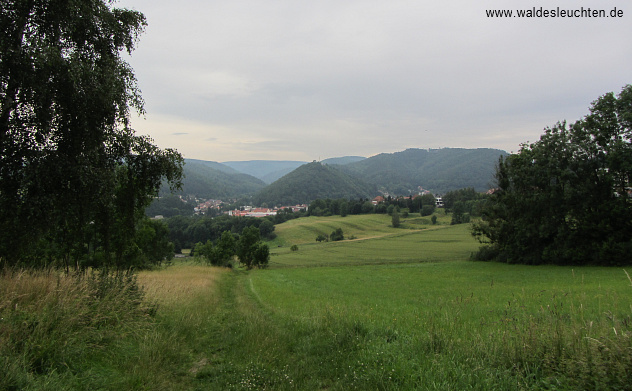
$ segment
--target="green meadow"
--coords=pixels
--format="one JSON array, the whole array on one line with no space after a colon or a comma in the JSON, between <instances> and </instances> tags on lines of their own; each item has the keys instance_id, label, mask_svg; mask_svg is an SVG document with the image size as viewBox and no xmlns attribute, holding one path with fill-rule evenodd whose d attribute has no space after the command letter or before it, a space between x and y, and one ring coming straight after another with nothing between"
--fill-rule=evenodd
<instances>
[{"instance_id":1,"label":"green meadow","mask_svg":"<svg viewBox=\"0 0 632 391\"><path fill-rule=\"evenodd\" d=\"M420 217L402 219L402 228L391 228L389 216L314 217L292 220L278 226L268 270L221 269L185 261L161 270L141 272L137 278L151 310L138 332L127 332L115 343L101 346L72 371L60 369L31 377L34 389L64 389L307 390L628 390L632 383L632 280L622 268L530 266L472 262L467 259L479 247L470 234L468 225L449 226L449 217L441 214L436 225ZM351 240L317 243L315 237L340 227Z\"/></svg>"}]
</instances>

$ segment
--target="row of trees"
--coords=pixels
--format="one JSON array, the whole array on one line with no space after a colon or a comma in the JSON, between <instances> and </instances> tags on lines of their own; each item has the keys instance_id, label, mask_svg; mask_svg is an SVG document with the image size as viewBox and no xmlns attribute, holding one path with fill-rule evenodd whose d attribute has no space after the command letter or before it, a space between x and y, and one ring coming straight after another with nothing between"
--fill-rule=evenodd
<instances>
[{"instance_id":1,"label":"row of trees","mask_svg":"<svg viewBox=\"0 0 632 391\"><path fill-rule=\"evenodd\" d=\"M394 210L407 209L409 213L419 213L423 216L431 215L435 211L436 205L435 197L431 194L426 194L422 196L395 198L389 197L376 205L370 200L366 199L317 199L311 202L308 208L307 215L316 216L325 216L338 215L342 216L374 213L392 215Z\"/></svg>"},{"instance_id":2,"label":"row of trees","mask_svg":"<svg viewBox=\"0 0 632 391\"><path fill-rule=\"evenodd\" d=\"M174 244L176 248L176 252L183 248L192 248L195 244L200 242L205 243L208 241L214 242L220 239L224 232L230 232L236 235L240 235L247 228L253 227L257 229L261 238L268 240L274 239L276 237L274 224L270 218L238 217L234 216L223 215L218 217L202 216L176 216L164 220L169 228L169 238Z\"/></svg>"},{"instance_id":3,"label":"row of trees","mask_svg":"<svg viewBox=\"0 0 632 391\"><path fill-rule=\"evenodd\" d=\"M232 267L231 261L237 256L240 263L249 269L254 267L263 268L267 267L269 261L270 255L269 247L261 241L259 228L252 226L245 228L240 235L236 235L228 231L224 231L215 244L210 239L205 242L196 244L193 250L195 255L203 257L209 264L217 266Z\"/></svg>"},{"instance_id":4,"label":"row of trees","mask_svg":"<svg viewBox=\"0 0 632 391\"><path fill-rule=\"evenodd\" d=\"M442 198L446 213L452 213L452 217L451 224L457 224L468 223L471 221L471 217L478 217L482 216L483 211L489 198L488 194L476 192L474 188L464 188L446 193Z\"/></svg>"},{"instance_id":5,"label":"row of trees","mask_svg":"<svg viewBox=\"0 0 632 391\"><path fill-rule=\"evenodd\" d=\"M52 6L49 1L3 0L0 4L0 144L0 262L15 265L113 266L118 267L136 266L156 257L147 253L148 231L161 236L161 227L143 220L144 210L156 194L164 179L175 189L181 185L183 159L177 151L158 149L150 138L136 135L130 125L130 111L143 112L143 103L132 69L120 56L123 51L131 53L146 24L143 14L136 11L111 8L112 2L100 0L65 2Z\"/></svg>"},{"instance_id":6,"label":"row of trees","mask_svg":"<svg viewBox=\"0 0 632 391\"><path fill-rule=\"evenodd\" d=\"M336 228L330 235L320 234L316 237L316 242L340 241L345 239L344 234L342 228Z\"/></svg>"},{"instance_id":7,"label":"row of trees","mask_svg":"<svg viewBox=\"0 0 632 391\"><path fill-rule=\"evenodd\" d=\"M613 93L605 94L593 102L588 115L573 124L562 122L546 130L537 143L522 145L518 153L499 160L496 174L497 188L483 212L484 219L474 225L474 235L489 246L479 253L479 258L491 258L510 263L543 264L584 264L615 265L630 264L632 260L632 198L632 85L626 85L618 96Z\"/></svg>"}]
</instances>

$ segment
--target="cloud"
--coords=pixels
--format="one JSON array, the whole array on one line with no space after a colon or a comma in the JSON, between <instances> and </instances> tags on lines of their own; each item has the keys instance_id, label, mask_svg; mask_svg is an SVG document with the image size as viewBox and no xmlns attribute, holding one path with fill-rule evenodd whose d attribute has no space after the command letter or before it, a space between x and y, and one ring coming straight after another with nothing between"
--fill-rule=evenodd
<instances>
[{"instance_id":1,"label":"cloud","mask_svg":"<svg viewBox=\"0 0 632 391\"><path fill-rule=\"evenodd\" d=\"M220 1L182 0L176 8L167 0L123 0L117 6L131 6L145 13L150 24L130 62L137 75L146 103L151 136L191 157L228 160L280 158L311 160L315 156L368 155L414 147L491 147L517 151L520 142L535 141L546 127L565 119L575 121L587 113L590 102L608 91L617 91L631 79L632 46L620 44L631 32L629 18L611 19L495 19L484 16L487 8L528 7L520 3L495 0L480 2L453 0L437 3L414 0L375 1L365 0L302 2L283 0L264 2L250 0ZM580 6L607 9L617 6L632 15L632 9L612 0L590 0ZM576 8L575 0L558 0L555 6Z\"/></svg>"}]
</instances>

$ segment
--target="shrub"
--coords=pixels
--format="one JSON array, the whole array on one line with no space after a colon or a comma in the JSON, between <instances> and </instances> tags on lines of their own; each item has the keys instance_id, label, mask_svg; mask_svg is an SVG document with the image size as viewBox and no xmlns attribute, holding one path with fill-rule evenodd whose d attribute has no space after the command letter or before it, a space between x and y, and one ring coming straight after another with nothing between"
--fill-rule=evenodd
<instances>
[{"instance_id":1,"label":"shrub","mask_svg":"<svg viewBox=\"0 0 632 391\"><path fill-rule=\"evenodd\" d=\"M420 212L421 216L428 216L433 214L435 210L435 206L433 205L423 205Z\"/></svg>"},{"instance_id":2,"label":"shrub","mask_svg":"<svg viewBox=\"0 0 632 391\"><path fill-rule=\"evenodd\" d=\"M344 240L344 236L343 232L341 228L337 228L336 230L331 233L329 237L331 241L339 241Z\"/></svg>"},{"instance_id":3,"label":"shrub","mask_svg":"<svg viewBox=\"0 0 632 391\"><path fill-rule=\"evenodd\" d=\"M396 228L400 227L400 217L397 211L393 211L392 218L392 225L395 229Z\"/></svg>"}]
</instances>

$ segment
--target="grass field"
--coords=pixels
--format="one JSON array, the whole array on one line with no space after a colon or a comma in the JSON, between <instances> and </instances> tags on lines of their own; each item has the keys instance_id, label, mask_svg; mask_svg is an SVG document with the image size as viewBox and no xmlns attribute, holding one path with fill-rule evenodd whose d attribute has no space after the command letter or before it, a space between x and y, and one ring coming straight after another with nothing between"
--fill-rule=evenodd
<instances>
[{"instance_id":1,"label":"grass field","mask_svg":"<svg viewBox=\"0 0 632 391\"><path fill-rule=\"evenodd\" d=\"M434 262L467 259L480 245L469 235L469 225L450 226L448 217L441 213L437 225L432 225L429 218L416 218L403 219L402 228L392 228L390 215L365 215L341 217L314 217L292 220L278 226L275 231L278 236L271 244L271 252L270 267L296 267L338 265L350 265ZM335 242L316 242L315 239L319 234L330 233L337 228L342 228L346 238L352 237L356 239ZM291 245L298 245L299 251L290 250Z\"/></svg>"},{"instance_id":2,"label":"grass field","mask_svg":"<svg viewBox=\"0 0 632 391\"><path fill-rule=\"evenodd\" d=\"M17 382L29 389L244 390L629 390L632 382L632 279L620 268L528 266L470 262L468 255L478 247L466 225L451 226L445 215L435 227L419 218L406 219L404 228L392 229L388 215L297 219L278 226L269 270L219 269L184 261L166 269L139 273L138 282L146 290L146 308L158 308L152 318L140 317L134 332L122 322L116 322L119 341L100 331L100 347L88 355L75 353L80 363L57 362L53 371L19 372L30 365L23 354L0 361ZM26 306L34 288L17 287L13 279L0 279L0 291L12 299L0 302L0 349L12 342L7 330L20 330L25 314L13 310L14 302ZM316 244L318 232L328 233L339 227L358 239ZM33 312L28 324L40 324L47 318L46 329L53 327L57 317L36 318ZM54 294L54 279L43 284ZM75 358L61 353L61 361ZM110 317L121 316L112 307ZM56 340L62 347L61 331ZM51 304L62 300L53 296ZM296 243L298 251L288 249Z\"/></svg>"}]
</instances>

